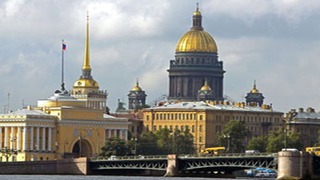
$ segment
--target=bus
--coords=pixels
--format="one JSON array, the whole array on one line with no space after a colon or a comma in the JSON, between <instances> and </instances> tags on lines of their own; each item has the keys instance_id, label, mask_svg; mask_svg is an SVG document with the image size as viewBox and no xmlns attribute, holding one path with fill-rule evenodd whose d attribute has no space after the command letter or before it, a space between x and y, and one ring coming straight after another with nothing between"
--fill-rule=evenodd
<instances>
[{"instance_id":1,"label":"bus","mask_svg":"<svg viewBox=\"0 0 320 180\"><path fill-rule=\"evenodd\" d=\"M202 153L207 154L212 154L217 155L225 153L226 150L225 147L211 147L209 148L205 148L203 151L202 149Z\"/></svg>"},{"instance_id":2,"label":"bus","mask_svg":"<svg viewBox=\"0 0 320 180\"><path fill-rule=\"evenodd\" d=\"M306 152L313 153L314 153L314 154L319 156L320 154L320 147L307 147L306 150Z\"/></svg>"}]
</instances>

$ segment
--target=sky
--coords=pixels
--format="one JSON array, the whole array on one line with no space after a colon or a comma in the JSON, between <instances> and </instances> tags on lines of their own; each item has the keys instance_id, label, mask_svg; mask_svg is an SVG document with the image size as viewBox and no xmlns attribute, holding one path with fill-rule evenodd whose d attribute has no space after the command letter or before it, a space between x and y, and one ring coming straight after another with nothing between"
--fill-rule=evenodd
<instances>
[{"instance_id":1,"label":"sky","mask_svg":"<svg viewBox=\"0 0 320 180\"><path fill-rule=\"evenodd\" d=\"M127 103L127 95L134 86L138 77L142 89L146 91L148 104L168 93L168 75L169 61L174 58L176 44L182 35L190 29L192 17L197 1L203 16L203 28L210 33L217 43L219 58L224 64L225 73L224 82L224 94L239 102L244 101L245 94L252 89L253 81L257 80L257 87L264 95L266 104L272 104L275 110L286 112L294 108L303 108L312 107L320 111L320 90L320 0L173 0L58 0L0 0L0 108L0 112L7 110L9 92L9 109L14 110L21 108L26 105L37 105L37 99L49 98L56 89L60 89L61 59L61 40L65 40L67 44L67 50L65 54L65 83L67 89L72 89L73 84L80 76L83 61L87 10L90 17L90 53L93 78L100 84L100 89L108 91L107 105L114 111L117 105L118 99Z\"/></svg>"}]
</instances>

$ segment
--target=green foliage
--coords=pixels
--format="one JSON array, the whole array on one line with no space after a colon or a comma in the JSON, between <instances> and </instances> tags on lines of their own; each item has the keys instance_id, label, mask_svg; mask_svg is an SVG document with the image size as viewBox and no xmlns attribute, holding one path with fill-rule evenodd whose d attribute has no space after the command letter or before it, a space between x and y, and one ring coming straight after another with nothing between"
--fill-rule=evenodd
<instances>
[{"instance_id":1,"label":"green foliage","mask_svg":"<svg viewBox=\"0 0 320 180\"><path fill-rule=\"evenodd\" d=\"M268 137L266 136L261 136L259 137L253 137L248 143L247 149L254 150L258 150L260 152L265 152L266 150L266 148L268 144Z\"/></svg>"},{"instance_id":2,"label":"green foliage","mask_svg":"<svg viewBox=\"0 0 320 180\"><path fill-rule=\"evenodd\" d=\"M170 153L177 154L191 154L195 153L195 148L193 140L193 135L187 130L183 132L182 132L179 130L175 130L173 134L170 137Z\"/></svg>"},{"instance_id":3,"label":"green foliage","mask_svg":"<svg viewBox=\"0 0 320 180\"><path fill-rule=\"evenodd\" d=\"M269 135L268 140L268 144L266 150L268 152L276 152L281 151L281 149L285 148L285 133L283 129L282 128L276 131L272 131ZM302 148L302 144L300 140L300 134L296 132L292 131L289 131L287 134L287 148L295 148L299 150L303 149Z\"/></svg>"},{"instance_id":4,"label":"green foliage","mask_svg":"<svg viewBox=\"0 0 320 180\"><path fill-rule=\"evenodd\" d=\"M243 123L239 121L235 120L231 120L226 126L222 133L217 134L216 139L216 141L217 145L227 147L229 147L229 152L240 153L240 152L244 152L245 148L243 144L243 140L250 134Z\"/></svg>"},{"instance_id":5,"label":"green foliage","mask_svg":"<svg viewBox=\"0 0 320 180\"><path fill-rule=\"evenodd\" d=\"M8 149L10 148L6 147L2 149L0 149L1 156L5 157L7 162L9 161L9 157L14 156L12 155L17 155L18 151L13 149Z\"/></svg>"},{"instance_id":6,"label":"green foliage","mask_svg":"<svg viewBox=\"0 0 320 180\"><path fill-rule=\"evenodd\" d=\"M188 130L183 132L176 130L172 133L167 129L163 129L159 130L154 132L156 133L154 133L150 131L146 133L142 134L142 136L138 139L137 146L137 153L143 155L164 155L173 153L176 154L191 154L195 153L195 149L193 141L193 137L192 135Z\"/></svg>"},{"instance_id":7,"label":"green foliage","mask_svg":"<svg viewBox=\"0 0 320 180\"><path fill-rule=\"evenodd\" d=\"M111 155L122 156L128 155L131 154L132 145L130 141L125 142L127 141L117 138L110 138L106 140L105 146L102 147L101 150L100 156L106 157L110 157Z\"/></svg>"}]
</instances>

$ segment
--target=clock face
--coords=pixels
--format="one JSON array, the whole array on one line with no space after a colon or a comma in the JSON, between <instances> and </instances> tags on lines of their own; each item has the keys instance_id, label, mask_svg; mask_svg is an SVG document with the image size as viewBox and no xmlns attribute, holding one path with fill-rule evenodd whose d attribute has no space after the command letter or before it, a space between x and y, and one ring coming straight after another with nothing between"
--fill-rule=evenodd
<instances>
[{"instance_id":1,"label":"clock face","mask_svg":"<svg viewBox=\"0 0 320 180\"><path fill-rule=\"evenodd\" d=\"M80 82L78 82L79 87L82 83Z\"/></svg>"}]
</instances>

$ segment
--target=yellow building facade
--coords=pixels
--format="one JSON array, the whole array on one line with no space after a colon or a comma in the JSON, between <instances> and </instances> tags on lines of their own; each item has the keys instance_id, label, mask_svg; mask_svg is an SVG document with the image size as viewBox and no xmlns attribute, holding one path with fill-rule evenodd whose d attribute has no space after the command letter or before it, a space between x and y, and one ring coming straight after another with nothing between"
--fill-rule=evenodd
<instances>
[{"instance_id":1,"label":"yellow building facade","mask_svg":"<svg viewBox=\"0 0 320 180\"><path fill-rule=\"evenodd\" d=\"M244 123L247 129L251 132L251 136L243 143L247 143L251 137L266 135L271 131L281 128L284 124L282 120L283 112L274 111L270 106L264 105L262 107L254 106L247 106L243 103L215 102L206 102L199 101L195 102L188 102L168 103L155 107L143 110L144 114L143 118L144 122L144 126L147 131L155 131L161 129L166 128L172 131L175 129L179 129L181 131L188 129L194 137L194 144L198 153L205 148L216 146L215 141L216 134L222 131L230 120L238 120Z\"/></svg>"},{"instance_id":2,"label":"yellow building facade","mask_svg":"<svg viewBox=\"0 0 320 180\"><path fill-rule=\"evenodd\" d=\"M0 114L0 162L9 161L26 161L49 160L78 157L88 157L97 156L100 152L100 148L104 145L107 138L116 137L124 140L128 140L128 128L131 123L125 118L118 118L105 114L106 100L106 91L100 91L98 84L91 75L91 71L89 51L88 24L87 25L87 30L85 50L84 64L82 69L83 73L79 80L76 81L71 92L71 96L64 88L63 81L61 90L57 90L50 98L38 100L37 107L29 107L5 114Z\"/></svg>"}]
</instances>

